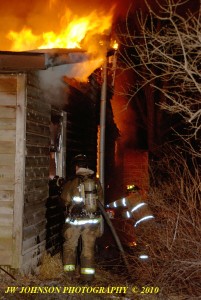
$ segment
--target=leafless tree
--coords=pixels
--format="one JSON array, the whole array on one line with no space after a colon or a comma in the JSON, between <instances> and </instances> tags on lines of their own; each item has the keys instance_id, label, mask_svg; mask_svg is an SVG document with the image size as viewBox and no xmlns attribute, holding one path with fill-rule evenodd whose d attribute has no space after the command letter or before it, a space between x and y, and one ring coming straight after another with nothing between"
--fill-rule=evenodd
<instances>
[{"instance_id":1,"label":"leafless tree","mask_svg":"<svg viewBox=\"0 0 201 300\"><path fill-rule=\"evenodd\" d=\"M200 169L201 147L200 143L201 135L201 2L195 0L197 5L196 9L188 10L193 1L169 0L155 0L156 4L154 8L146 1L147 11L136 14L129 12L123 29L119 35L120 45L119 53L120 61L119 68L124 72L131 74L134 79L126 86L124 81L122 93L128 98L128 106L135 102L139 113L145 121L148 133L148 146L150 145L160 126L165 112L170 117L175 116L178 126L173 126L176 143L161 143L159 160L150 162L150 175L151 183L148 200L155 217L155 223L151 225L147 224L146 228L139 227L136 233L137 243L142 244L150 255L150 260L146 263L137 261L135 252L132 258L135 260L133 274L137 274L137 282L141 286L146 283L160 286L165 296L172 295L163 299L199 299L201 291L201 250L200 236L201 232L201 190ZM168 123L168 117L165 122L168 127L176 124ZM149 147L148 151L156 149L153 147Z\"/></svg>"},{"instance_id":2,"label":"leafless tree","mask_svg":"<svg viewBox=\"0 0 201 300\"><path fill-rule=\"evenodd\" d=\"M201 184L200 175L196 163L196 158L192 163L195 164L193 172L189 167L183 154L170 148L167 155L165 154L157 167L163 170L160 183L158 180L158 174L153 172L151 175L152 179L156 179L158 184L151 187L149 197L149 204L155 216L155 221L152 225L148 224L145 228L138 228L137 237L137 241L143 245L150 257L150 261L146 264L142 262L135 265L136 266L135 273L139 274L138 279L140 283L145 282L157 285L161 287L161 292L165 295L164 299L171 299L170 295L174 295L176 299L199 299L201 291L201 257L200 253L201 245L200 241L201 227ZM156 168L151 169L156 171Z\"/></svg>"},{"instance_id":3,"label":"leafless tree","mask_svg":"<svg viewBox=\"0 0 201 300\"><path fill-rule=\"evenodd\" d=\"M125 29L119 36L121 44L119 55L123 64L124 71L135 73L135 84L125 87L124 92L128 98L128 104L136 99L141 91L149 86L149 93L157 92L160 99L157 103L161 110L167 111L172 115L177 115L185 128L182 133L178 133L188 147L188 151L197 156L200 156L200 150L199 139L201 136L201 4L199 11L188 10L188 5L191 1L183 1L167 0L163 1L157 0L155 10L150 6L148 0L146 3L148 10L148 14L138 13L134 21L128 11ZM149 103L147 107L149 110Z\"/></svg>"}]
</instances>

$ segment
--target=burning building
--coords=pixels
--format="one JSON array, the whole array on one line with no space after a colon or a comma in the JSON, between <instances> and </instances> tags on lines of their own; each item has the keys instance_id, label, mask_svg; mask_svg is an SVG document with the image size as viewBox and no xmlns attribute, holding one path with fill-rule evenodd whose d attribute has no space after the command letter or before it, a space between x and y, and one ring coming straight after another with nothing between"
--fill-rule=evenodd
<instances>
[{"instance_id":1,"label":"burning building","mask_svg":"<svg viewBox=\"0 0 201 300\"><path fill-rule=\"evenodd\" d=\"M104 22L95 14L91 14L98 19L98 24L95 28L96 35L92 34L93 28L86 27L83 19L80 27L74 35L74 40L72 45L61 43L61 38L58 34L42 35L35 35L28 29L24 29L18 32L10 31L9 34L13 41L10 51L0 51L0 203L1 207L0 216L0 265L12 269L17 269L26 273L36 269L42 256L46 250L53 252L59 247L59 234L61 227L61 212L58 207L58 195L49 193L49 184L51 179L57 176L64 177L71 174L70 162L72 157L78 153L83 152L88 155L91 167L96 171L97 153L97 135L99 122L98 118L102 84L101 67L103 60L106 56L106 49L103 42L96 49L92 40L97 42L97 34L103 33L110 26L111 18L110 14L104 16ZM108 100L107 102L108 128L112 130L114 141L117 136L117 129L112 118L112 111ZM62 34L66 41L71 41L70 37L63 29ZM79 45L87 31L89 32L83 46ZM46 43L37 44L42 39L46 38ZM85 32L82 36L79 31L85 27ZM75 38L76 34L81 39L76 43ZM57 40L57 44L50 42L52 38ZM90 50L85 48L88 43Z\"/></svg>"},{"instance_id":2,"label":"burning building","mask_svg":"<svg viewBox=\"0 0 201 300\"><path fill-rule=\"evenodd\" d=\"M0 51L0 201L0 265L12 269L18 269L24 272L29 272L37 267L43 254L47 250L52 253L58 250L61 245L62 212L58 205L58 198L57 187L52 184L56 176L61 177L70 176L72 171L70 162L73 156L82 152L88 156L90 167L97 171L99 158L99 120L104 78L102 68L107 59L107 69L106 123L105 142L107 146L105 157L105 163L108 171L105 179L108 202L112 201L111 197L119 196L126 184L133 183L133 158L137 155L118 148L116 141L119 136L119 132L113 118L112 106L110 102L113 92L111 85L114 81L113 73L115 60L111 59L114 53L110 44L111 38L110 33L114 8L103 11L93 11L79 18L64 6L60 6L60 10L56 12L57 1L49 1L49 8L45 7L45 11L41 15L41 2L36 1L38 5L33 7L35 14L31 15L30 9L21 7L20 19L14 19L13 28L7 29L2 25L7 34L1 38ZM136 173L134 179L141 178L144 173L141 155L137 164L140 174ZM147 186L147 177L138 182ZM142 153L147 168L147 153ZM115 153L122 158L115 162ZM115 193L110 191L117 186L117 181L119 186ZM42 19L43 14L48 15L48 20ZM119 175L114 177L112 172ZM129 173L123 169L130 169Z\"/></svg>"}]
</instances>

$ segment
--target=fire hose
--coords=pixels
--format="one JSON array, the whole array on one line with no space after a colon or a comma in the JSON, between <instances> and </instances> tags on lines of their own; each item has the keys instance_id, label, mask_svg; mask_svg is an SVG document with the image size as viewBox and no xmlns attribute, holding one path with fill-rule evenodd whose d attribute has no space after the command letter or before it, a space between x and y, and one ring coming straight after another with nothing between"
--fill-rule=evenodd
<instances>
[{"instance_id":1,"label":"fire hose","mask_svg":"<svg viewBox=\"0 0 201 300\"><path fill-rule=\"evenodd\" d=\"M100 201L98 199L98 207L100 208L101 212L109 227L112 233L118 247L123 259L125 265L128 271L129 276L131 276L131 270L130 265L125 254L125 252L122 245L120 240L114 227L107 213L104 208L104 207Z\"/></svg>"}]
</instances>

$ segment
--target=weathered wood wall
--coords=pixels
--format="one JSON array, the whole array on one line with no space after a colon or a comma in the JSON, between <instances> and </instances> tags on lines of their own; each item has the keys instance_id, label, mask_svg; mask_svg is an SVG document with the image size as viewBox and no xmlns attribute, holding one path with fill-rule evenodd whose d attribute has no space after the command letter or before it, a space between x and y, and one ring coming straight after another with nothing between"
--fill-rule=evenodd
<instances>
[{"instance_id":1,"label":"weathered wood wall","mask_svg":"<svg viewBox=\"0 0 201 300\"><path fill-rule=\"evenodd\" d=\"M44 252L49 249L53 251L60 246L61 210L57 204L58 198L57 194L49 196L49 181L50 137L51 105L45 97L40 88L37 72L32 73L11 75L10 74L0 75L0 265L5 265L14 268L19 268L26 273L36 269ZM100 88L91 83L90 88L86 93L71 86L67 105L61 109L67 113L66 136L66 171L67 177L72 175L71 161L74 156L80 153L85 153L89 159L89 167L96 171L97 147L97 116L99 112Z\"/></svg>"},{"instance_id":2,"label":"weathered wood wall","mask_svg":"<svg viewBox=\"0 0 201 300\"><path fill-rule=\"evenodd\" d=\"M22 246L23 264L23 270L27 271L31 271L31 268L37 266L40 260L40 259L46 248L46 203L49 193L48 181L49 173L49 155L50 135L49 128L51 117L51 106L45 98L40 89L38 79L35 73L27 73L27 104L26 127L26 146L25 169L25 185L24 206L23 229L23 242Z\"/></svg>"},{"instance_id":3,"label":"weathered wood wall","mask_svg":"<svg viewBox=\"0 0 201 300\"><path fill-rule=\"evenodd\" d=\"M53 255L58 252L62 250L63 239L62 234L62 230L64 222L64 211L60 203L58 188L56 185L56 181L54 180L50 180L50 195L48 199L47 200L47 214L46 212L47 224L46 245L47 252L52 254Z\"/></svg>"},{"instance_id":4,"label":"weathered wood wall","mask_svg":"<svg viewBox=\"0 0 201 300\"><path fill-rule=\"evenodd\" d=\"M15 135L16 125L16 106L17 80L16 76L8 75L0 75L0 265L11 265L13 253L12 249L13 237L14 194L15 184L15 149L16 139Z\"/></svg>"}]
</instances>

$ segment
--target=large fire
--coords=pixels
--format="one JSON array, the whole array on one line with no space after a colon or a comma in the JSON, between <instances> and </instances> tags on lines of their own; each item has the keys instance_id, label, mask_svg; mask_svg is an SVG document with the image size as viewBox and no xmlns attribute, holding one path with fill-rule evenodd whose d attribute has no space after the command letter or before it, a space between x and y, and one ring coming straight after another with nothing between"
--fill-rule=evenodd
<instances>
[{"instance_id":1,"label":"large fire","mask_svg":"<svg viewBox=\"0 0 201 300\"><path fill-rule=\"evenodd\" d=\"M96 11L94 11L88 15L83 17L73 16L72 12L67 8L60 20L60 29L43 32L39 34L35 34L31 28L26 26L17 32L12 30L8 32L7 38L12 41L11 51L24 51L38 49L61 48L66 48L70 49L75 48L82 48L89 52L93 52L95 42L97 43L96 47L100 46L97 36L100 40L101 35L109 33L111 27L113 14L112 13L112 8L107 14L99 13Z\"/></svg>"},{"instance_id":2,"label":"large fire","mask_svg":"<svg viewBox=\"0 0 201 300\"><path fill-rule=\"evenodd\" d=\"M94 70L102 65L103 60L106 56L106 52L111 45L109 45L110 39L111 29L115 8L114 4L109 10L94 9L88 12L84 11L75 13L67 7L60 5L61 1L55 0L49 0L45 10L40 10L40 4L38 3L37 9L24 10L25 14L21 13L16 22L14 17L9 24L9 28L6 34L6 41L4 42L0 40L0 50L6 47L6 50L13 51L36 51L40 48L40 52L46 49L55 49L55 53L59 49L80 49L88 54L89 54L89 61L84 61L80 64L75 64L72 68L70 76L71 76L81 81L86 81L88 77Z\"/></svg>"}]
</instances>

